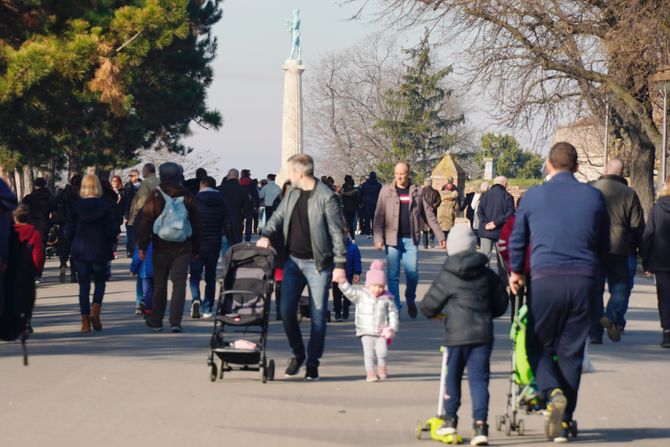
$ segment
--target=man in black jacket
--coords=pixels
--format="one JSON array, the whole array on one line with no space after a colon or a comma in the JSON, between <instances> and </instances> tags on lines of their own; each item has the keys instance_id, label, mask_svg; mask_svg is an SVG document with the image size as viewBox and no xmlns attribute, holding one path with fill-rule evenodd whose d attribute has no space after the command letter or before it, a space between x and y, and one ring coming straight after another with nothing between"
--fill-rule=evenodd
<instances>
[{"instance_id":1,"label":"man in black jacket","mask_svg":"<svg viewBox=\"0 0 670 447\"><path fill-rule=\"evenodd\" d=\"M466 365L470 384L474 427L473 445L486 445L488 433L487 423L489 394L488 389L490 374L490 360L493 344L493 318L500 316L505 312L508 302L505 286L501 279L487 267L488 259L485 255L476 252L476 238L469 226L464 224L458 224L450 231L447 242L448 257L443 265L442 270L433 283L420 305L421 313L430 318L436 318L440 313L445 313L445 344L448 348L447 398L445 400L445 422L440 434L446 435L455 433L458 419L457 412L460 405L460 384Z\"/></svg>"},{"instance_id":2,"label":"man in black jacket","mask_svg":"<svg viewBox=\"0 0 670 447\"><path fill-rule=\"evenodd\" d=\"M197 258L191 262L189 283L192 297L191 318L199 318L201 314L205 318L210 318L213 310L216 281L216 270L222 243L222 235L229 237L231 230L231 224L230 215L222 193L216 189L216 180L211 177L206 177L201 181L200 192L194 197L199 214L201 225L201 240L200 251ZM202 277L204 269L205 287L204 300L201 300L200 289L200 281Z\"/></svg>"},{"instance_id":3,"label":"man in black jacket","mask_svg":"<svg viewBox=\"0 0 670 447\"><path fill-rule=\"evenodd\" d=\"M508 219L514 212L514 199L512 195L507 192L507 178L503 176L499 176L494 179L494 184L480 199L477 214L480 222L478 235L481 239L481 252L489 257L499 237L500 231Z\"/></svg>"},{"instance_id":4,"label":"man in black jacket","mask_svg":"<svg viewBox=\"0 0 670 447\"><path fill-rule=\"evenodd\" d=\"M132 257L134 250L136 241L136 237L135 227L128 222L131 206L136 193L140 187L142 182L139 175L139 171L136 169L132 169L129 173L129 182L124 187L122 192L124 205L124 214L123 219L126 229L126 254L128 257Z\"/></svg>"},{"instance_id":5,"label":"man in black jacket","mask_svg":"<svg viewBox=\"0 0 670 447\"><path fill-rule=\"evenodd\" d=\"M224 182L219 186L219 190L223 193L224 198L231 216L231 233L227 243L233 245L242 242L243 238L243 228L244 220L251 205L250 197L247 192L240 186L239 179L239 171L236 169L230 169Z\"/></svg>"},{"instance_id":6,"label":"man in black jacket","mask_svg":"<svg viewBox=\"0 0 670 447\"><path fill-rule=\"evenodd\" d=\"M45 178L36 178L33 183L34 188L33 192L25 196L21 203L27 205L30 210L30 222L37 230L42 238L43 245L46 245L50 223L50 216L53 206L53 200L51 192L46 188L47 184Z\"/></svg>"}]
</instances>

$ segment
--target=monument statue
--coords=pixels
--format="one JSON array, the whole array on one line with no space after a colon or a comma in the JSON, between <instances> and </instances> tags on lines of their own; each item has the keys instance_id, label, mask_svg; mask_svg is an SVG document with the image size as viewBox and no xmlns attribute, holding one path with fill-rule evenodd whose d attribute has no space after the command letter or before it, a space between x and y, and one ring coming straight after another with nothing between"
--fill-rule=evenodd
<instances>
[{"instance_id":1,"label":"monument statue","mask_svg":"<svg viewBox=\"0 0 670 447\"><path fill-rule=\"evenodd\" d=\"M294 60L301 61L300 30L300 25L301 23L299 15L300 12L299 9L293 9L293 16L291 20L287 20L286 22L291 32L292 38L292 44L289 59Z\"/></svg>"}]
</instances>

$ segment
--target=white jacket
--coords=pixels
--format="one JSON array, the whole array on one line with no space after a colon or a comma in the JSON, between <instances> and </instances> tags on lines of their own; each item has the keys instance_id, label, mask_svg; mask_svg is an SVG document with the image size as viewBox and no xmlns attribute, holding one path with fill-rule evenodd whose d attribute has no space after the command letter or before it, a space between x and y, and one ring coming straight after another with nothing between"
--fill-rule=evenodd
<instances>
[{"instance_id":1,"label":"white jacket","mask_svg":"<svg viewBox=\"0 0 670 447\"><path fill-rule=\"evenodd\" d=\"M359 286L353 286L347 282L339 286L340 290L348 299L356 304L355 320L356 336L370 335L375 336L380 336L383 329L388 326L397 332L399 325L399 317L397 308L391 296L387 294L375 298L366 288Z\"/></svg>"}]
</instances>

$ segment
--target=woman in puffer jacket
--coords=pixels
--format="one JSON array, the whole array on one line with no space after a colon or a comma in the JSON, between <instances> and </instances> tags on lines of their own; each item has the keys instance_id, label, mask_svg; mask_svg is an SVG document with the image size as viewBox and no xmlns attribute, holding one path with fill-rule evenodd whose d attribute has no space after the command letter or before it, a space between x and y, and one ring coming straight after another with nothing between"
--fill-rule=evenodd
<instances>
[{"instance_id":1,"label":"woman in puffer jacket","mask_svg":"<svg viewBox=\"0 0 670 447\"><path fill-rule=\"evenodd\" d=\"M366 275L365 288L353 286L343 277L339 282L339 288L348 299L356 304L355 324L356 334L361 340L363 346L365 367L367 375L366 381L371 382L387 379L386 357L388 351L387 347L398 331L399 321L398 311L392 295L385 289L387 285L384 262L380 260L374 260ZM377 361L377 368L375 371L375 356Z\"/></svg>"}]
</instances>

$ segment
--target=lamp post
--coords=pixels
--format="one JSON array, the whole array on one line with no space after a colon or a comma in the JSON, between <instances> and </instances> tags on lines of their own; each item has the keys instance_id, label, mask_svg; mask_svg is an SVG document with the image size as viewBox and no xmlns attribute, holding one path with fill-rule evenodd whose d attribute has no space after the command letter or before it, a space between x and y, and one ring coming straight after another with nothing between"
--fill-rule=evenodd
<instances>
[{"instance_id":1,"label":"lamp post","mask_svg":"<svg viewBox=\"0 0 670 447\"><path fill-rule=\"evenodd\" d=\"M659 189L663 187L664 182L667 175L666 169L667 161L667 115L668 88L670 85L670 66L663 66L653 75L651 79L654 84L658 86L659 92L662 96L663 100L663 124L661 152L660 156L659 177L658 181Z\"/></svg>"}]
</instances>

